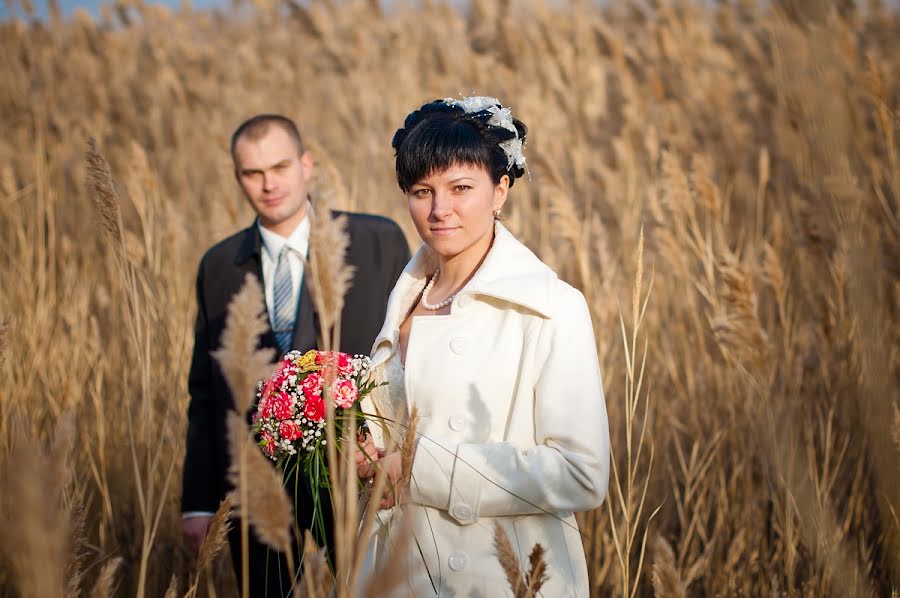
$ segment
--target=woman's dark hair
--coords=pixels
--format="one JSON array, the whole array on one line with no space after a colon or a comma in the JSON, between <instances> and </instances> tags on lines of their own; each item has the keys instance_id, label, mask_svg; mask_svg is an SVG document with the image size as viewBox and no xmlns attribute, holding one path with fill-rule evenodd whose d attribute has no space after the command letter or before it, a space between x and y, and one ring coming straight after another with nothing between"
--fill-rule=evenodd
<instances>
[{"instance_id":1,"label":"woman's dark hair","mask_svg":"<svg viewBox=\"0 0 900 598\"><path fill-rule=\"evenodd\" d=\"M403 128L397 130L392 141L396 156L396 171L398 184L405 193L418 181L427 176L458 164L469 164L481 166L487 170L496 185L506 173L511 187L516 179L524 174L524 164L512 163L500 143L518 138L524 144L528 128L520 121L512 118L517 134L506 128L488 123L493 114L488 109L467 114L462 107L442 100L436 100L409 114L405 120Z\"/></svg>"}]
</instances>

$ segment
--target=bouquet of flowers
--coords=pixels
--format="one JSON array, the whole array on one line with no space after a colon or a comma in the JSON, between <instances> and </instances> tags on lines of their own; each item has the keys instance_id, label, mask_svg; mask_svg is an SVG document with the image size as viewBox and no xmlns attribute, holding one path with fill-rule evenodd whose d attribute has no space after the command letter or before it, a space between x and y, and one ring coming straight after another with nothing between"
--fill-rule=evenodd
<instances>
[{"instance_id":1,"label":"bouquet of flowers","mask_svg":"<svg viewBox=\"0 0 900 598\"><path fill-rule=\"evenodd\" d=\"M326 400L333 400L336 437L340 441L352 418L356 419L359 431L365 428L365 420L358 406L360 401L379 385L370 379L370 361L368 357L328 351L311 350L303 354L296 350L286 354L275 373L258 385L258 406L253 418L253 430L265 455L281 465L289 458L296 456L297 464L307 472L313 489L328 488L329 483L326 466Z\"/></svg>"}]
</instances>

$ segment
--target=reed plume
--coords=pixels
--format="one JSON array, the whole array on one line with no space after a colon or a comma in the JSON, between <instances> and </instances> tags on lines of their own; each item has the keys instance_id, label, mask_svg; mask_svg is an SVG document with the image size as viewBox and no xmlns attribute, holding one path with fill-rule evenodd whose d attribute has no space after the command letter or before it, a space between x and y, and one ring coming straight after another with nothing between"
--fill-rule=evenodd
<instances>
[{"instance_id":1,"label":"reed plume","mask_svg":"<svg viewBox=\"0 0 900 598\"><path fill-rule=\"evenodd\" d=\"M521 568L517 555L504 528L500 525L499 521L494 521L494 546L497 556L514 596L520 598L524 595L526 588L524 577L524 573Z\"/></svg>"},{"instance_id":2,"label":"reed plume","mask_svg":"<svg viewBox=\"0 0 900 598\"><path fill-rule=\"evenodd\" d=\"M344 304L344 298L353 278L354 268L345 261L350 242L347 230L347 216L334 213L332 193L327 191L321 195L311 216L311 226L309 242L311 248L306 275L319 323L319 349L338 350L341 336L341 315ZM335 590L338 597L347 596L356 574L353 567L359 562L355 555L359 549L354 540L358 523L357 481L353 470L351 450L346 450L339 455L337 449L339 441L348 446L355 442L356 430L354 419L341 440L337 438L334 420L334 401L326 394L326 424L325 431L328 461L333 464L341 462L341 466L331 467L329 472L333 510L335 514L334 529L335 544L334 548L337 573ZM331 379L336 371L335 367L323 369L325 388L331 388Z\"/></svg>"},{"instance_id":3,"label":"reed plume","mask_svg":"<svg viewBox=\"0 0 900 598\"><path fill-rule=\"evenodd\" d=\"M340 319L346 293L350 287L354 273L354 267L346 263L345 258L350 241L347 231L347 219L345 215L334 214L329 194L325 193L317 203L311 217L311 226L309 244L311 248L307 273L310 293L316 308L320 326L321 348L327 350L336 349L340 339Z\"/></svg>"},{"instance_id":4,"label":"reed plume","mask_svg":"<svg viewBox=\"0 0 900 598\"><path fill-rule=\"evenodd\" d=\"M241 414L247 413L253 403L259 381L269 376L274 369L275 350L268 348L258 349L260 337L268 328L262 289L258 280L254 275L248 274L240 291L235 294L228 307L227 324L221 338L221 347L212 353L221 366L233 396L237 412Z\"/></svg>"},{"instance_id":5,"label":"reed plume","mask_svg":"<svg viewBox=\"0 0 900 598\"><path fill-rule=\"evenodd\" d=\"M178 594L178 580L177 576L173 574L170 579L170 581L165 591L164 598L177 598Z\"/></svg>"},{"instance_id":6,"label":"reed plume","mask_svg":"<svg viewBox=\"0 0 900 598\"><path fill-rule=\"evenodd\" d=\"M66 581L66 596L76 598L81 595L80 589L86 576L84 563L90 554L87 532L87 510L84 505L83 492L74 492L67 500L67 507L70 532L69 541L70 553L63 577Z\"/></svg>"},{"instance_id":7,"label":"reed plume","mask_svg":"<svg viewBox=\"0 0 900 598\"><path fill-rule=\"evenodd\" d=\"M324 549L320 549L308 529L304 531L303 555L302 559L304 575L303 576L303 583L306 593L306 598L323 598L326 594L324 589L327 581L328 569L327 561L325 556Z\"/></svg>"},{"instance_id":8,"label":"reed plume","mask_svg":"<svg viewBox=\"0 0 900 598\"><path fill-rule=\"evenodd\" d=\"M652 569L652 584L655 598L683 598L687 595L685 585L681 579L676 566L674 553L668 542L662 536L658 536L654 545L655 560Z\"/></svg>"},{"instance_id":9,"label":"reed plume","mask_svg":"<svg viewBox=\"0 0 900 598\"><path fill-rule=\"evenodd\" d=\"M68 523L67 531L68 535L65 545L69 551L64 572L68 596L76 596L79 592L79 587L85 576L83 569L83 562L88 555L88 540L86 536L86 515L83 492L80 486L72 484L75 467L72 461L77 433L75 416L72 411L66 411L59 417L48 452L49 464L49 486L54 492Z\"/></svg>"},{"instance_id":10,"label":"reed plume","mask_svg":"<svg viewBox=\"0 0 900 598\"><path fill-rule=\"evenodd\" d=\"M547 569L547 564L545 557L547 550L539 543L534 545L529 555L529 568L525 575L525 584L526 596L531 597L538 596L543 585L548 578Z\"/></svg>"},{"instance_id":11,"label":"reed plume","mask_svg":"<svg viewBox=\"0 0 900 598\"><path fill-rule=\"evenodd\" d=\"M112 242L114 247L120 247L123 241L122 232L121 199L119 191L113 178L110 166L99 150L96 142L92 137L87 140L88 148L86 155L88 184L93 190L92 196L102 227Z\"/></svg>"},{"instance_id":12,"label":"reed plume","mask_svg":"<svg viewBox=\"0 0 900 598\"><path fill-rule=\"evenodd\" d=\"M198 571L208 571L213 565L217 557L228 544L227 535L231 527L232 505L230 497L225 497L217 510L201 545L198 557Z\"/></svg>"},{"instance_id":13,"label":"reed plume","mask_svg":"<svg viewBox=\"0 0 900 598\"><path fill-rule=\"evenodd\" d=\"M714 324L713 329L720 344L727 347L734 356L735 364L751 364L757 368L762 367L767 355L767 341L766 334L759 320L757 309L757 295L752 275L732 252L722 254L717 266L722 278L722 295L724 311Z\"/></svg>"},{"instance_id":14,"label":"reed plume","mask_svg":"<svg viewBox=\"0 0 900 598\"><path fill-rule=\"evenodd\" d=\"M197 595L201 576L206 575L208 579L213 575L212 568L218 556L228 545L227 535L231 528L232 504L230 496L226 496L221 502L203 539L198 555L196 570L193 581L189 589L185 594L185 598L192 598ZM177 583L173 577L172 583Z\"/></svg>"},{"instance_id":15,"label":"reed plume","mask_svg":"<svg viewBox=\"0 0 900 598\"><path fill-rule=\"evenodd\" d=\"M546 549L539 543L533 546L528 558L529 567L527 571L523 570L522 566L505 530L499 521L494 521L494 547L499 561L515 598L533 598L538 595L547 579Z\"/></svg>"},{"instance_id":16,"label":"reed plume","mask_svg":"<svg viewBox=\"0 0 900 598\"><path fill-rule=\"evenodd\" d=\"M242 418L233 412L228 415L228 434L231 465L229 471L229 480L235 488L229 496L231 503L243 513L247 513L248 520L259 540L279 552L290 554L291 548L291 530L293 526L293 513L290 501L282 485L280 477L262 453L250 434ZM243 476L241 470L242 464L244 469Z\"/></svg>"},{"instance_id":17,"label":"reed plume","mask_svg":"<svg viewBox=\"0 0 900 598\"><path fill-rule=\"evenodd\" d=\"M261 286L255 276L248 274L241 289L229 303L226 327L222 334L221 347L212 353L220 364L232 394L236 410L228 414L227 431L231 461L228 475L235 489L231 496L231 502L240 512L241 527L242 595L249 596L249 526L253 524L257 536L278 551L286 551L290 566L290 528L293 523L291 507L280 480L253 441L241 416L250 410L258 383L273 372L274 349L257 349L260 336L268 329ZM257 501L259 499L270 500L271 504Z\"/></svg>"},{"instance_id":18,"label":"reed plume","mask_svg":"<svg viewBox=\"0 0 900 598\"><path fill-rule=\"evenodd\" d=\"M115 594L118 583L117 576L118 571L123 561L122 557L113 557L103 566L97 579L91 594L91 598L112 598Z\"/></svg>"}]
</instances>

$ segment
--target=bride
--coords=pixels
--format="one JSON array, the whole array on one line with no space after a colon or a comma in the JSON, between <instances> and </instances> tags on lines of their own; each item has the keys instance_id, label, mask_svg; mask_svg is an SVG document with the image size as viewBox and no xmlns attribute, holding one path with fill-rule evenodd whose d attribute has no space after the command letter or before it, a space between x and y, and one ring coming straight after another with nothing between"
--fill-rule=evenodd
<instances>
[{"instance_id":1,"label":"bride","mask_svg":"<svg viewBox=\"0 0 900 598\"><path fill-rule=\"evenodd\" d=\"M494 597L512 594L494 547L495 521L505 530L524 570L528 570L528 556L536 542L546 548L547 580L541 593L545 596L589 596L587 566L574 512L591 510L602 504L607 488L609 468L608 426L591 318L582 293L565 283L502 225L498 219L515 179L523 175L526 127L494 98L470 97L432 102L411 113L393 138L398 184L407 197L410 215L424 245L409 263L390 296L386 320L373 348L373 364L383 366L390 386L368 406L388 419L401 420L415 404L419 414L409 487L383 496L381 509L401 508L411 520L413 542L403 542L405 554L395 554L401 542L389 525L380 525L375 544L376 558L407 558L409 586L401 594L416 596ZM401 454L393 451L372 465L362 464L359 475L370 478L380 466L394 485L401 479Z\"/></svg>"}]
</instances>

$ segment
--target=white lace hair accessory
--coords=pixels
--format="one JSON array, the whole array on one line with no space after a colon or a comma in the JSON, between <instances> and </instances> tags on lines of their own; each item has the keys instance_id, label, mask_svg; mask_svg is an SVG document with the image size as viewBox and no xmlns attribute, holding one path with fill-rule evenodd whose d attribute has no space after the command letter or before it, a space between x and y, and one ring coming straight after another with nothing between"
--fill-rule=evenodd
<instances>
[{"instance_id":1,"label":"white lace hair accessory","mask_svg":"<svg viewBox=\"0 0 900 598\"><path fill-rule=\"evenodd\" d=\"M485 96L470 96L460 99L446 98L442 101L449 105L461 107L466 114L471 114L486 111L492 115L487 124L494 126L498 126L508 130L514 134L513 138L499 144L504 151L508 159L508 167L515 165L524 170L526 159L523 152L523 143L514 124L511 110L507 107L503 107L497 98Z\"/></svg>"}]
</instances>

